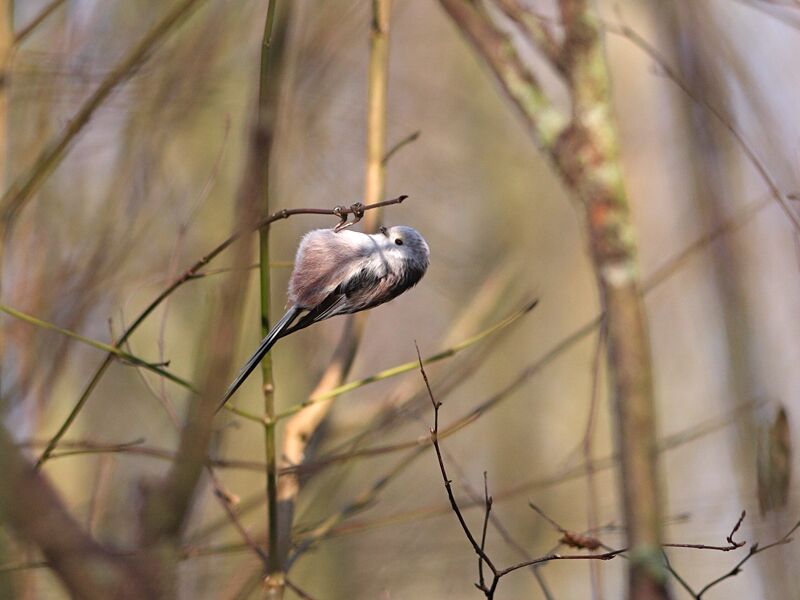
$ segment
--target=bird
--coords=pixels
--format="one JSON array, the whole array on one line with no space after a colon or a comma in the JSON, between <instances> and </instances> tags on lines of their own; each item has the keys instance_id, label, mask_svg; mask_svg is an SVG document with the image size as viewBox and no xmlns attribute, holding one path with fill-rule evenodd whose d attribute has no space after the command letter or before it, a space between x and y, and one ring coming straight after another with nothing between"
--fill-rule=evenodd
<instances>
[{"instance_id":1,"label":"bird","mask_svg":"<svg viewBox=\"0 0 800 600\"><path fill-rule=\"evenodd\" d=\"M267 334L227 389L217 411L223 407L279 339L333 316L360 312L388 302L416 285L426 273L430 260L430 250L426 241L415 228L402 226L382 227L373 235L350 230L318 229L306 233L299 244L288 288L288 309Z\"/></svg>"}]
</instances>

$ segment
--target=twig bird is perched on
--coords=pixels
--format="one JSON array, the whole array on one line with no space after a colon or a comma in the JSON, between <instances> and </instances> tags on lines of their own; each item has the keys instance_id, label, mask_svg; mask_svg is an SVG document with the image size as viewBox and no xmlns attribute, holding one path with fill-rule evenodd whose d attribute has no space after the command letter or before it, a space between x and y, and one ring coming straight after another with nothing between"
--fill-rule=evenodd
<instances>
[{"instance_id":1,"label":"twig bird is perched on","mask_svg":"<svg viewBox=\"0 0 800 600\"><path fill-rule=\"evenodd\" d=\"M290 308L268 333L250 359L244 365L226 392L220 407L225 404L259 363L278 339L332 316L357 312L377 306L391 300L417 284L425 273L429 264L429 248L425 240L415 229L405 226L396 226L371 235L348 230L337 232L332 229L313 230L304 236L298 249L289 285L288 300Z\"/></svg>"}]
</instances>

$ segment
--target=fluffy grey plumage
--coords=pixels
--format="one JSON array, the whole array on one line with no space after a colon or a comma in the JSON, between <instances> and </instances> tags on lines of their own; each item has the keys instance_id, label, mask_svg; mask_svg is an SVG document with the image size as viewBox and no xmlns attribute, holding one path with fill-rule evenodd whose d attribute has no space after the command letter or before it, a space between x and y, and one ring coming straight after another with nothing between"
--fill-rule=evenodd
<instances>
[{"instance_id":1,"label":"fluffy grey plumage","mask_svg":"<svg viewBox=\"0 0 800 600\"><path fill-rule=\"evenodd\" d=\"M221 407L231 397L278 339L332 316L359 312L390 301L418 283L425 273L429 263L429 247L423 238L415 229L405 226L396 226L371 235L348 230L337 232L330 229L315 230L306 234L299 245L289 285L288 297L290 308L262 341L256 351L243 367L226 392Z\"/></svg>"}]
</instances>

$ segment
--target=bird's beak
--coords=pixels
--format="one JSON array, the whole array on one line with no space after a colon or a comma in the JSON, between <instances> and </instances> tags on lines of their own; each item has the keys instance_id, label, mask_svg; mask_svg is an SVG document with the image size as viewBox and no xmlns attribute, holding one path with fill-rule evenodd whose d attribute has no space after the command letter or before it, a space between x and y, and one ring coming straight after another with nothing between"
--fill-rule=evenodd
<instances>
[{"instance_id":1,"label":"bird's beak","mask_svg":"<svg viewBox=\"0 0 800 600\"><path fill-rule=\"evenodd\" d=\"M383 235L387 237L389 236L388 231L388 230L385 226L381 226L379 229L379 232L383 234Z\"/></svg>"}]
</instances>

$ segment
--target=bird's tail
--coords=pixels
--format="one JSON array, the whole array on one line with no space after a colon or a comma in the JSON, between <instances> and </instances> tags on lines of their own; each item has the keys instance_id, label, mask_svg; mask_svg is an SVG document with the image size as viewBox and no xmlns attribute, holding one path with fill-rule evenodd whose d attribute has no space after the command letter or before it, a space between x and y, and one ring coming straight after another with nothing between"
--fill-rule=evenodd
<instances>
[{"instance_id":1,"label":"bird's tail","mask_svg":"<svg viewBox=\"0 0 800 600\"><path fill-rule=\"evenodd\" d=\"M273 327L262 341L255 352L244 365L226 391L222 400L217 410L222 408L260 362L295 319L302 310L296 306L292 306L285 314Z\"/></svg>"}]
</instances>

